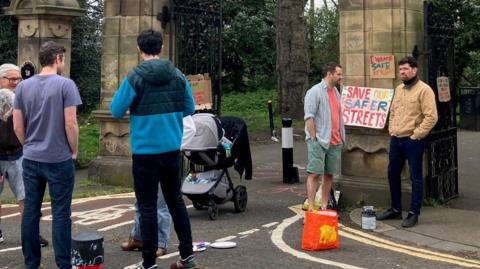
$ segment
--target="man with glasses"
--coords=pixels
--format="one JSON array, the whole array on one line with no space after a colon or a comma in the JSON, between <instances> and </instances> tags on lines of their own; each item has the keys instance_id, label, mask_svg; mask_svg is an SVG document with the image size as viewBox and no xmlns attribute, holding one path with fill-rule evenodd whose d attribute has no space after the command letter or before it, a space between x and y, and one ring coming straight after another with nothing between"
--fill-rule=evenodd
<instances>
[{"instance_id":1,"label":"man with glasses","mask_svg":"<svg viewBox=\"0 0 480 269\"><path fill-rule=\"evenodd\" d=\"M1 114L10 114L4 120L0 120L0 195L3 191L5 179L8 180L10 187L18 202L20 213L23 214L25 194L24 185L22 175L22 146L18 140L13 130L13 118L11 114L11 110L13 107L13 100L8 100L8 92L6 92L0 96L0 98L3 102L0 108L2 112ZM0 66L0 89L4 89L12 91L14 94L17 86L22 80L19 66L7 63ZM49 242L40 236L40 245L43 247L47 246ZM0 244L4 241L2 231L0 226ZM0 219L1 217L1 204L0 202Z\"/></svg>"}]
</instances>

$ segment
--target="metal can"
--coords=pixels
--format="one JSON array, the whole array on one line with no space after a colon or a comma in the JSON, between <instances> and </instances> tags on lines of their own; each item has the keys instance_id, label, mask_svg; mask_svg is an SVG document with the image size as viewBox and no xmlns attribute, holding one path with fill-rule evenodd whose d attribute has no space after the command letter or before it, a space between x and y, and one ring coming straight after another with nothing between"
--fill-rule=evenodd
<instances>
[{"instance_id":1,"label":"metal can","mask_svg":"<svg viewBox=\"0 0 480 269\"><path fill-rule=\"evenodd\" d=\"M376 213L373 206L364 206L362 212L361 220L363 221L361 223L362 229L369 230L375 230L376 228Z\"/></svg>"}]
</instances>

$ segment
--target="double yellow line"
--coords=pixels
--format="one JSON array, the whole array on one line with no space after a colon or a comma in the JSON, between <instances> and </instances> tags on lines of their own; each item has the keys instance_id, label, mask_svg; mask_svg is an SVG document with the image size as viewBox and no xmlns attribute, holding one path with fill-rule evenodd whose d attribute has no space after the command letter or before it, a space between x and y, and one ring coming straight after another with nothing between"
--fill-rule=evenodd
<instances>
[{"instance_id":1,"label":"double yellow line","mask_svg":"<svg viewBox=\"0 0 480 269\"><path fill-rule=\"evenodd\" d=\"M413 247L393 242L349 227L339 224L340 231L339 232L340 236L366 244L396 252L428 260L443 262L457 265L465 267L476 268L480 268L480 261L476 260L468 259L452 255L431 251L421 248Z\"/></svg>"},{"instance_id":2,"label":"double yellow line","mask_svg":"<svg viewBox=\"0 0 480 269\"><path fill-rule=\"evenodd\" d=\"M433 251L425 249L397 243L385 239L368 233L339 224L339 236L347 238L357 241L361 243L404 254L407 255L424 259L441 262L472 268L480 268L480 261L476 260L468 259L456 256ZM302 205L298 205L290 207L291 210L303 217L304 213L301 208Z\"/></svg>"}]
</instances>

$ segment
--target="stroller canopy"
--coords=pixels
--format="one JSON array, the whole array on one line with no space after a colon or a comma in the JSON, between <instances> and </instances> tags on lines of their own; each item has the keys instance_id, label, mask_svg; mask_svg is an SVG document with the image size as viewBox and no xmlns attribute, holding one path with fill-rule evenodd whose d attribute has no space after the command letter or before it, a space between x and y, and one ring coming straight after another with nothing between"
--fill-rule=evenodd
<instances>
[{"instance_id":1,"label":"stroller canopy","mask_svg":"<svg viewBox=\"0 0 480 269\"><path fill-rule=\"evenodd\" d=\"M198 150L198 151L210 149L216 149L218 145L220 140L223 136L223 130L218 119L215 115L208 113L199 113L192 116L196 129L195 136L189 141L184 145L184 150Z\"/></svg>"}]
</instances>

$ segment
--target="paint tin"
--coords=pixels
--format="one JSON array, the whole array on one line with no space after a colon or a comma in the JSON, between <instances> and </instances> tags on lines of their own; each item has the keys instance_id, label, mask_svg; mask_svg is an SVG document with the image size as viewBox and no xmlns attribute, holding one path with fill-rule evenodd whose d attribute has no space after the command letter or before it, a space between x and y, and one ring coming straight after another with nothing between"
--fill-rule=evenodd
<instances>
[{"instance_id":1,"label":"paint tin","mask_svg":"<svg viewBox=\"0 0 480 269\"><path fill-rule=\"evenodd\" d=\"M373 206L364 206L363 209L361 219L362 220L361 223L362 229L369 230L375 230L376 228L376 214Z\"/></svg>"},{"instance_id":2,"label":"paint tin","mask_svg":"<svg viewBox=\"0 0 480 269\"><path fill-rule=\"evenodd\" d=\"M102 236L95 232L83 232L72 238L72 244L71 261L73 269L104 269L104 248L103 244L104 240Z\"/></svg>"}]
</instances>

